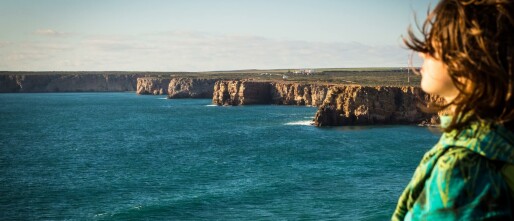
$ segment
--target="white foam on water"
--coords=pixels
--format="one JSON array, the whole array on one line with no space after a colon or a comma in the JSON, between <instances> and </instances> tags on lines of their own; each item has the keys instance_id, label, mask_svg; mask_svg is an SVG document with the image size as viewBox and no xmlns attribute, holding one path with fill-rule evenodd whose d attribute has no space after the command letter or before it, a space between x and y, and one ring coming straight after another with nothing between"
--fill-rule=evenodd
<instances>
[{"instance_id":1,"label":"white foam on water","mask_svg":"<svg viewBox=\"0 0 514 221\"><path fill-rule=\"evenodd\" d=\"M168 98L166 97L162 98L156 98L159 99L164 99L164 100Z\"/></svg>"},{"instance_id":2,"label":"white foam on water","mask_svg":"<svg viewBox=\"0 0 514 221\"><path fill-rule=\"evenodd\" d=\"M214 107L219 105L212 104L208 104L210 105L204 105L208 107Z\"/></svg>"},{"instance_id":3,"label":"white foam on water","mask_svg":"<svg viewBox=\"0 0 514 221\"><path fill-rule=\"evenodd\" d=\"M312 120L307 120L309 121L298 121L286 123L283 125L295 125L308 126L312 126L313 122Z\"/></svg>"}]
</instances>

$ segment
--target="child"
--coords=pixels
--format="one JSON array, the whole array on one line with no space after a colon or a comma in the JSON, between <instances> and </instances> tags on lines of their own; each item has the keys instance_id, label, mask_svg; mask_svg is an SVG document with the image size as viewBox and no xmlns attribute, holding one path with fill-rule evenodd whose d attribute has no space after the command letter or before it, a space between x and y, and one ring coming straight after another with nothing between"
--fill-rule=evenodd
<instances>
[{"instance_id":1,"label":"child","mask_svg":"<svg viewBox=\"0 0 514 221\"><path fill-rule=\"evenodd\" d=\"M405 42L410 49L419 52L424 61L421 71L422 78L421 87L425 92L439 95L445 99L446 104L440 108L450 112L452 116L441 116L441 126L444 131L440 140L422 159L412 179L400 197L397 207L391 220L514 220L514 61L514 0L441 0L434 10L430 13L421 30L423 38L417 38L410 29Z\"/></svg>"}]
</instances>

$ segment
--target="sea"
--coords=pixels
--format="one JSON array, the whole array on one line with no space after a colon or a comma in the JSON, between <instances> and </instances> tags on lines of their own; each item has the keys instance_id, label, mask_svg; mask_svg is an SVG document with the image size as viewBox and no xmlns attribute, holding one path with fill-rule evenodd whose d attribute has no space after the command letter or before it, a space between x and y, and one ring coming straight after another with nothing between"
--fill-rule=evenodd
<instances>
[{"instance_id":1,"label":"sea","mask_svg":"<svg viewBox=\"0 0 514 221\"><path fill-rule=\"evenodd\" d=\"M399 125L319 128L311 125L316 107L273 105L216 106L208 99L168 99L164 96L143 96L130 92L118 93L26 93L0 94L0 220L389 220L401 193L407 184L424 153L436 143L440 134L424 127Z\"/></svg>"}]
</instances>

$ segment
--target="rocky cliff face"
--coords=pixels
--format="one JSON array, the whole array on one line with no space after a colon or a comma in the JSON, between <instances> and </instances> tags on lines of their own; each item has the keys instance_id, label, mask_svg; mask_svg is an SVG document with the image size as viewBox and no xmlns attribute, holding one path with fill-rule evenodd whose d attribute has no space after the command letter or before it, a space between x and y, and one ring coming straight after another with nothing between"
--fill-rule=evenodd
<instances>
[{"instance_id":1,"label":"rocky cliff face","mask_svg":"<svg viewBox=\"0 0 514 221\"><path fill-rule=\"evenodd\" d=\"M217 81L214 87L213 103L219 105L272 104L297 105L308 105L317 106L321 105L327 93L329 86L325 85L305 84L300 83L278 82L252 81L247 80L237 80L233 81Z\"/></svg>"},{"instance_id":2,"label":"rocky cliff face","mask_svg":"<svg viewBox=\"0 0 514 221\"><path fill-rule=\"evenodd\" d=\"M442 103L442 99L425 93L420 88L414 87L370 87L354 85L331 85L284 82L275 82L244 80L234 80L234 81L206 79L146 77L140 74L17 74L15 75L0 75L0 92L97 92L120 91L135 91L139 94L168 94L168 98L212 98L214 104L221 105L275 104L294 105L305 105L318 106L319 108L314 118L314 125L321 126L358 125L377 124L412 124L416 123L433 124L438 120L435 114L427 114L419 108L420 104L426 104L430 102Z\"/></svg>"},{"instance_id":3,"label":"rocky cliff face","mask_svg":"<svg viewBox=\"0 0 514 221\"><path fill-rule=\"evenodd\" d=\"M19 92L21 88L20 84L18 83L17 76L9 75L0 75L0 93L6 93Z\"/></svg>"},{"instance_id":4,"label":"rocky cliff face","mask_svg":"<svg viewBox=\"0 0 514 221\"><path fill-rule=\"evenodd\" d=\"M271 104L302 105L310 105L319 107L314 119L314 125L320 126L364 125L379 124L435 124L438 119L436 114L427 114L419 107L430 102L442 103L442 98L425 94L419 87L370 87L355 85L324 85L281 82L263 82L244 80L234 81L217 81L214 87L213 103L219 105Z\"/></svg>"},{"instance_id":5,"label":"rocky cliff face","mask_svg":"<svg viewBox=\"0 0 514 221\"><path fill-rule=\"evenodd\" d=\"M167 87L168 94L168 98L213 98L214 87L216 80L214 79L203 79L181 78L174 78L170 80L170 81Z\"/></svg>"},{"instance_id":6,"label":"rocky cliff face","mask_svg":"<svg viewBox=\"0 0 514 221\"><path fill-rule=\"evenodd\" d=\"M138 94L145 95L149 94L154 95L164 95L168 93L168 86L170 83L170 79L165 79L157 77L143 77L137 79L137 88L136 93Z\"/></svg>"},{"instance_id":7,"label":"rocky cliff face","mask_svg":"<svg viewBox=\"0 0 514 221\"><path fill-rule=\"evenodd\" d=\"M234 81L217 81L214 86L213 103L219 105L236 105L259 104L271 104L270 82L262 82L244 81L236 80Z\"/></svg>"},{"instance_id":8,"label":"rocky cliff face","mask_svg":"<svg viewBox=\"0 0 514 221\"><path fill-rule=\"evenodd\" d=\"M298 105L316 106L320 106L323 102L326 96L328 91L329 85L304 84L298 83L277 83L273 82L275 83L271 83L271 99L273 104Z\"/></svg>"},{"instance_id":9,"label":"rocky cliff face","mask_svg":"<svg viewBox=\"0 0 514 221\"><path fill-rule=\"evenodd\" d=\"M105 92L128 91L136 91L136 79L142 76L137 74L40 74L36 75L26 74L17 74L15 75L0 75L0 92L6 93L21 92Z\"/></svg>"},{"instance_id":10,"label":"rocky cliff face","mask_svg":"<svg viewBox=\"0 0 514 221\"><path fill-rule=\"evenodd\" d=\"M314 122L315 126L331 126L354 125L387 124L406 124L433 123L437 118L435 114L428 114L422 111L419 106L429 101L437 101L442 102L441 98L429 95L425 93L418 87L374 87L352 86L335 86L330 89L326 98L315 115Z\"/></svg>"}]
</instances>

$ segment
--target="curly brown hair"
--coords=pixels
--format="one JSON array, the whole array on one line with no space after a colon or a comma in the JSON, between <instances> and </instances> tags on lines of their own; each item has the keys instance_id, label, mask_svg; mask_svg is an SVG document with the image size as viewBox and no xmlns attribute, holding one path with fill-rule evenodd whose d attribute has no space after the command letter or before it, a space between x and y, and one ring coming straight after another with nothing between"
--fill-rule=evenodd
<instances>
[{"instance_id":1,"label":"curly brown hair","mask_svg":"<svg viewBox=\"0 0 514 221\"><path fill-rule=\"evenodd\" d=\"M448 72L454 84L460 93L453 101L447 104L438 106L438 110L442 110L454 105L454 116L450 125L446 127L445 131L460 130L472 121L480 120L497 124L503 124L512 130L514 123L514 84L513 68L514 46L514 0L441 0L424 22L422 27L418 28L423 36L422 38L416 37L410 26L408 30L408 36L403 39L406 46L414 51L425 53L440 60L447 66Z\"/></svg>"}]
</instances>

